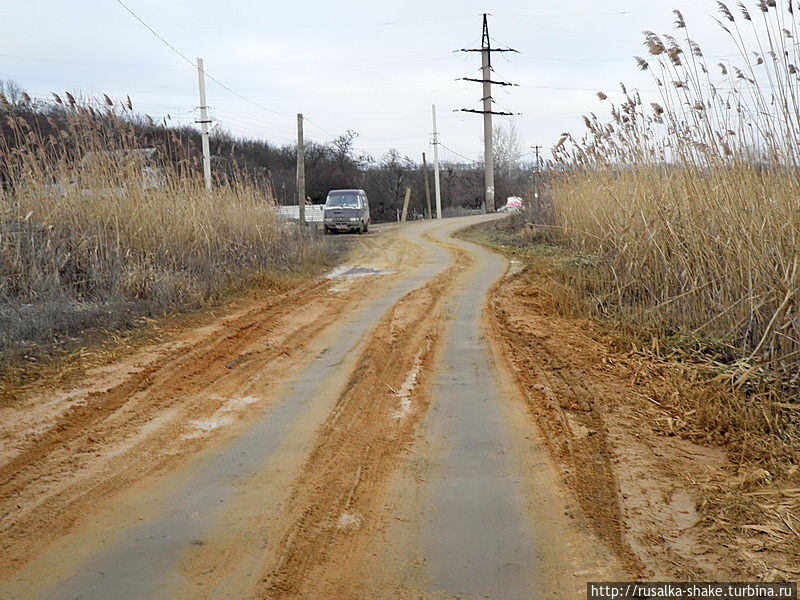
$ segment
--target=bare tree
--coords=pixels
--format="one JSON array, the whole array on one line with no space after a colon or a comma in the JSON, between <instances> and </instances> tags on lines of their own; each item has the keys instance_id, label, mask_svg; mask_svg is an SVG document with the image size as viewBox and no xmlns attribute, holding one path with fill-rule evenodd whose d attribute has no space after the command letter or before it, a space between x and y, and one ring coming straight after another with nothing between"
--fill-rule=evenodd
<instances>
[{"instance_id":1,"label":"bare tree","mask_svg":"<svg viewBox=\"0 0 800 600\"><path fill-rule=\"evenodd\" d=\"M24 90L14 80L4 80L0 79L0 91L8 100L13 105L17 105L22 101Z\"/></svg>"},{"instance_id":2,"label":"bare tree","mask_svg":"<svg viewBox=\"0 0 800 600\"><path fill-rule=\"evenodd\" d=\"M506 127L500 125L495 127L493 131L493 139L495 163L495 172L499 175L508 177L512 177L513 173L519 168L519 164L524 153L522 143L517 132L516 123L511 120Z\"/></svg>"}]
</instances>

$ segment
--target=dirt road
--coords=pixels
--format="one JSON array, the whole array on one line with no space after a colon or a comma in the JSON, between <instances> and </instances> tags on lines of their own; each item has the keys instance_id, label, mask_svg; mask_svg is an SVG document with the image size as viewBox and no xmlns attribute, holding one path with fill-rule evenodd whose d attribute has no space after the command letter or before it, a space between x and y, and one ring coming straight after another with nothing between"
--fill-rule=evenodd
<instances>
[{"instance_id":1,"label":"dirt road","mask_svg":"<svg viewBox=\"0 0 800 600\"><path fill-rule=\"evenodd\" d=\"M564 491L484 322L487 294L509 267L505 259L450 235L485 216L394 226L355 239L351 263L319 281L281 293L261 294L235 304L217 318L171 331L164 340L94 370L85 380L60 389L35 390L0 408L3 445L0 454L0 598L321 598L505 598L578 597L587 580L619 579L627 573L575 512L569 495Z\"/></svg>"}]
</instances>

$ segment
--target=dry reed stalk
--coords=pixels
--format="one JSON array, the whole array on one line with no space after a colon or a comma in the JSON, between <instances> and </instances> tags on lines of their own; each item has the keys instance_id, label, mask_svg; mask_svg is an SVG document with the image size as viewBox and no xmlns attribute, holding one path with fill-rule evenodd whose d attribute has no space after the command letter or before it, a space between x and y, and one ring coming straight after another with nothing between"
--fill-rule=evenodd
<instances>
[{"instance_id":1,"label":"dry reed stalk","mask_svg":"<svg viewBox=\"0 0 800 600\"><path fill-rule=\"evenodd\" d=\"M300 272L322 268L330 261L319 238L303 230L281 224L276 218L273 199L263 182L238 171L218 181L212 194L205 191L196 150L175 136L162 136L168 141L151 149L152 141L132 111L130 98L118 109L107 95L95 107L68 94L53 94L54 103L37 107L48 119L33 120L2 97L0 111L8 124L0 136L0 180L5 182L0 198L0 352L25 344L69 337L101 322L124 325L139 316L199 305L219 297L238 282L259 273ZM42 135L37 122L58 133Z\"/></svg>"},{"instance_id":2,"label":"dry reed stalk","mask_svg":"<svg viewBox=\"0 0 800 600\"><path fill-rule=\"evenodd\" d=\"M723 2L718 2L722 25L740 59L740 65L720 63L721 80L713 80L698 43L689 37L687 21L675 10L676 27L684 37L683 44L668 34L644 31L644 44L651 56L649 61L636 57L637 66L652 73L661 97L647 105L623 88L622 104L611 104L612 119L606 124L585 117L588 133L580 140L564 134L553 149L561 170L551 189L563 240L578 250L602 257L594 277L608 287L602 294L607 309L630 321L668 333L700 333L730 346L740 358L759 363L788 377L800 367L800 315L795 291L800 283L795 265L800 241L800 183L800 83L795 65L800 64L796 13L788 2L760 3L756 20L743 4L739 19Z\"/></svg>"}]
</instances>

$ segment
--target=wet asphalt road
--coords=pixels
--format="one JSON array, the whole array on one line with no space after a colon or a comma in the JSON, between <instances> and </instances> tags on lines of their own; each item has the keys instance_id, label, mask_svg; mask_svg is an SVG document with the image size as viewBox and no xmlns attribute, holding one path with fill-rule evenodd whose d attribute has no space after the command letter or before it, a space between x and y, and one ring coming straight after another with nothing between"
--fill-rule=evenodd
<instances>
[{"instance_id":1,"label":"wet asphalt road","mask_svg":"<svg viewBox=\"0 0 800 600\"><path fill-rule=\"evenodd\" d=\"M475 258L475 265L461 285L452 304L449 331L442 343L443 349L432 391L432 406L426 427L429 446L441 449L430 468L431 476L422 492L427 502L422 527L422 548L429 573L431 592L445 592L446 597L504 600L532 598L536 544L523 507L522 474L513 472L514 466L507 458L511 437L501 410L502 391L481 325L481 318L488 291L505 271L507 264L504 258L472 244L456 240L456 244L468 250ZM455 226L451 225L433 233L435 238L445 238Z\"/></svg>"}]
</instances>

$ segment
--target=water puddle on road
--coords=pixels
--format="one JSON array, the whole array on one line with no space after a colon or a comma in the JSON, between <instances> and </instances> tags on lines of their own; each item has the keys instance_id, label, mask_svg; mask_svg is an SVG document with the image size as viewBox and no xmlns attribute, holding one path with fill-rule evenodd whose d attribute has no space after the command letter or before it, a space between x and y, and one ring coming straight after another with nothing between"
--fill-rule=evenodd
<instances>
[{"instance_id":1,"label":"water puddle on road","mask_svg":"<svg viewBox=\"0 0 800 600\"><path fill-rule=\"evenodd\" d=\"M192 427L195 429L206 433L214 430L229 424L232 422L232 418L228 417L223 417L223 418L200 420L196 420L191 422ZM185 436L188 437L195 437L193 436Z\"/></svg>"},{"instance_id":2,"label":"water puddle on road","mask_svg":"<svg viewBox=\"0 0 800 600\"><path fill-rule=\"evenodd\" d=\"M233 423L234 417L230 414L238 411L252 404L259 402L259 398L251 397L240 398L232 399L224 403L210 418L190 421L190 424L195 431L183 436L186 440L197 437Z\"/></svg>"},{"instance_id":3,"label":"water puddle on road","mask_svg":"<svg viewBox=\"0 0 800 600\"><path fill-rule=\"evenodd\" d=\"M345 265L338 267L325 276L328 279L348 279L389 274L396 272L395 270L384 270L365 267L354 267Z\"/></svg>"}]
</instances>

